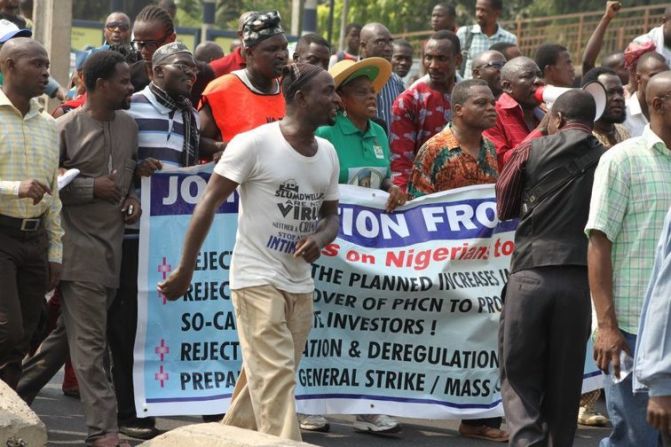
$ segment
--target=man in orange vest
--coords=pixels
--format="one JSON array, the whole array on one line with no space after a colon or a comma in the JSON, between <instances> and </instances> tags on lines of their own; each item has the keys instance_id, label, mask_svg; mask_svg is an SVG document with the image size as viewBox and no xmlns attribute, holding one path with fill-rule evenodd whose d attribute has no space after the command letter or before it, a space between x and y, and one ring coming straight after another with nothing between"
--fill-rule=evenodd
<instances>
[{"instance_id":1,"label":"man in orange vest","mask_svg":"<svg viewBox=\"0 0 671 447\"><path fill-rule=\"evenodd\" d=\"M262 124L280 120L285 114L285 104L277 77L281 75L283 67L287 65L288 59L287 41L280 23L280 17L277 11L255 12L248 15L242 27L243 50L247 63L245 68L220 77L210 83L203 93L200 112L201 126L201 136L219 141L218 145L221 151L235 135L255 128Z\"/></svg>"}]
</instances>

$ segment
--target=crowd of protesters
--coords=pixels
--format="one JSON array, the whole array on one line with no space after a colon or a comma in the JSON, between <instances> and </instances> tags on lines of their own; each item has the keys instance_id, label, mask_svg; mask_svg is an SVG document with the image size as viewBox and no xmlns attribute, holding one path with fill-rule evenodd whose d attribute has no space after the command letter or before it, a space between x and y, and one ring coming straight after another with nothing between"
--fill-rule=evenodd
<instances>
[{"instance_id":1,"label":"crowd of protesters","mask_svg":"<svg viewBox=\"0 0 671 447\"><path fill-rule=\"evenodd\" d=\"M203 418L300 441L302 430L329 431L325 416L297 414L294 397L295 375L313 319L311 264L338 233L338 183L387 191L387 213L421 196L471 185L495 184L498 218L519 220L500 324L499 345L504 418L464 419L458 429L462 436L515 445L571 446L578 425L613 425L601 446L671 446L671 297L669 265L671 235L671 7L657 26L615 53L600 55L608 27L621 5L611 0L584 50L580 75L562 42L543 43L533 54L522 55L515 35L497 23L503 7L501 0L476 0L474 24L458 25L454 6L438 3L426 18L434 32L419 48L397 39L383 23L351 24L345 29L345 50L337 52L317 33L301 36L291 53L277 11L241 12L236 40L227 53L214 42L202 42L192 53L176 35L174 1L147 6L133 19L121 11L112 12L104 22L104 45L78 55L68 92L49 77L49 54L32 38L29 1L0 0L0 378L29 403L65 364L64 394L81 399L88 430L86 445L101 447L128 446L118 434L148 440L160 433L153 418L137 417L133 386L133 350L137 320L137 294L140 179L168 167L184 167L215 161L214 173L193 214L178 267L156 288L172 301L186 293L198 255L218 207L239 187L240 213L230 281L244 363L228 411ZM602 390L580 395L588 337L594 336L594 360L613 380L605 380L606 416L594 409ZM289 178L306 198L302 206L319 211L295 218L278 215L276 191ZM398 433L402 427L391 415L356 415L353 429L376 434ZM294 229L292 254L264 247L275 222ZM51 117L37 99L45 93L62 99ZM58 177L73 168L80 173L59 192ZM579 86L601 85L605 104ZM544 97L545 85L566 88L556 99ZM414 54L421 54L421 74L411 74Z\"/></svg>"}]
</instances>

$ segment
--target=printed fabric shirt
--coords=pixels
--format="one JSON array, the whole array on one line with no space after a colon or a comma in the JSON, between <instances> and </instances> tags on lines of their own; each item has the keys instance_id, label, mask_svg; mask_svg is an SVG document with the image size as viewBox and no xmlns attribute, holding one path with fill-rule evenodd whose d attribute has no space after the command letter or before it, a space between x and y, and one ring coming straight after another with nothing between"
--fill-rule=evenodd
<instances>
[{"instance_id":1,"label":"printed fabric shirt","mask_svg":"<svg viewBox=\"0 0 671 447\"><path fill-rule=\"evenodd\" d=\"M472 62L477 56L486 51L494 44L501 42L517 44L517 37L497 24L497 30L492 36L488 36L481 31L480 25L477 24L469 26L462 26L456 31L459 38L462 51L466 51L467 30L470 28L472 37L471 43L466 60L464 75L464 79L468 79L472 78Z\"/></svg>"},{"instance_id":2,"label":"printed fabric shirt","mask_svg":"<svg viewBox=\"0 0 671 447\"><path fill-rule=\"evenodd\" d=\"M345 117L342 113L338 113L335 124L331 126L323 126L317 129L315 135L324 138L333 144L337 153L340 167L338 183L380 189L384 180L390 177L390 153L387 138L383 128L371 120L368 121L368 129L364 132L355 126L349 118Z\"/></svg>"},{"instance_id":3,"label":"printed fabric shirt","mask_svg":"<svg viewBox=\"0 0 671 447\"><path fill-rule=\"evenodd\" d=\"M507 159L506 154L524 141L533 129L529 129L524 119L524 113L521 106L516 100L506 93L503 93L496 102L497 120L495 126L485 131L483 135L489 139L495 145L497 154L499 171L501 171ZM536 108L534 112L536 120L534 127L538 125L542 119L544 114L540 108Z\"/></svg>"},{"instance_id":4,"label":"printed fabric shirt","mask_svg":"<svg viewBox=\"0 0 671 447\"><path fill-rule=\"evenodd\" d=\"M393 104L397 97L406 89L402 79L393 72L388 81L378 94L377 99L377 117L385 122L386 127L385 131L389 133L390 126L392 122L392 112Z\"/></svg>"},{"instance_id":5,"label":"printed fabric shirt","mask_svg":"<svg viewBox=\"0 0 671 447\"><path fill-rule=\"evenodd\" d=\"M654 262L656 244L663 228L664 219L671 205L671 152L654 132L647 125L642 136L629 139L611 148L601 157L595 173L589 216L585 231L588 236L592 230L602 231L612 243L613 289L613 300L619 329L636 335L644 297Z\"/></svg>"},{"instance_id":6,"label":"printed fabric shirt","mask_svg":"<svg viewBox=\"0 0 671 447\"><path fill-rule=\"evenodd\" d=\"M449 126L426 142L420 149L415 160L408 184L408 193L411 198L415 198L432 193L473 185L495 183L498 177L498 173L495 148L489 140L482 138L479 154L477 159L461 149L450 124Z\"/></svg>"},{"instance_id":7,"label":"printed fabric shirt","mask_svg":"<svg viewBox=\"0 0 671 447\"><path fill-rule=\"evenodd\" d=\"M616 143L614 144L619 144L625 140L630 138L630 134L623 124L613 123L615 130L614 135ZM603 148L609 149L614 145L610 143L607 136L597 131L597 129L593 129L592 133L597 140L605 147Z\"/></svg>"},{"instance_id":8,"label":"printed fabric shirt","mask_svg":"<svg viewBox=\"0 0 671 447\"><path fill-rule=\"evenodd\" d=\"M30 109L25 116L16 108L2 90L0 89L0 161L0 215L18 218L34 218L42 216L49 240L48 257L49 262L62 263L62 240L63 233L60 214L62 205L59 197L57 181L59 160L59 152L58 133L55 120L43 110L36 99L30 100ZM32 199L18 197L20 182L31 178L35 179L50 187L52 193L44 195L42 200L34 206Z\"/></svg>"},{"instance_id":9,"label":"printed fabric shirt","mask_svg":"<svg viewBox=\"0 0 671 447\"><path fill-rule=\"evenodd\" d=\"M671 326L669 322L671 315L671 253L671 210L666 216L663 226L663 230L657 246L655 259L642 310L638 332L634 371L634 375L638 382L634 381L634 390L640 389L639 383L645 385L648 389L650 396L671 396Z\"/></svg>"},{"instance_id":10,"label":"printed fabric shirt","mask_svg":"<svg viewBox=\"0 0 671 447\"><path fill-rule=\"evenodd\" d=\"M452 113L450 95L431 89L428 84L428 75L414 84L397 98L393 105L393 114L391 126L390 143L392 154L391 166L394 183L403 189L407 187L408 180L416 154L425 142L444 129L446 125L450 122Z\"/></svg>"}]
</instances>

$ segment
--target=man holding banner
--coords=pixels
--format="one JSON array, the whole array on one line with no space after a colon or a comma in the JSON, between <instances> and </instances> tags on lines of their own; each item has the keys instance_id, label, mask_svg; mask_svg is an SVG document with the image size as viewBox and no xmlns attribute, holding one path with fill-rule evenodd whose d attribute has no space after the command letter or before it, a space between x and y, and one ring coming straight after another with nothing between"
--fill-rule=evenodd
<instances>
[{"instance_id":1,"label":"man holding banner","mask_svg":"<svg viewBox=\"0 0 671 447\"><path fill-rule=\"evenodd\" d=\"M511 262L511 274L505 291L499 342L501 355L502 398L510 435L510 446L540 445L571 446L577 426L577 417L587 340L590 332L591 309L587 272L587 243L583 231L589 209L590 194L596 165L604 149L592 134L596 108L593 98L583 90L570 90L559 97L553 106L548 127L549 136L539 138L518 146L503 170L496 185L497 209L500 220L520 218L515 238L516 247Z\"/></svg>"},{"instance_id":2,"label":"man holding banner","mask_svg":"<svg viewBox=\"0 0 671 447\"><path fill-rule=\"evenodd\" d=\"M180 266L157 289L169 299L175 300L186 292L190 284L198 253L210 227L215 211L240 184L240 206L238 230L231 268L230 281L243 360L243 366L235 388L232 401L223 423L301 441L294 396L296 371L312 322L313 283L310 264L320 256L320 250L335 238L338 230L338 160L333 146L325 140L313 137L316 128L334 121L339 100L331 76L319 67L303 64L293 64L285 68L282 89L286 102L286 116L279 122L267 124L237 136L231 141L215 169L203 197L196 208L186 237Z\"/></svg>"}]
</instances>

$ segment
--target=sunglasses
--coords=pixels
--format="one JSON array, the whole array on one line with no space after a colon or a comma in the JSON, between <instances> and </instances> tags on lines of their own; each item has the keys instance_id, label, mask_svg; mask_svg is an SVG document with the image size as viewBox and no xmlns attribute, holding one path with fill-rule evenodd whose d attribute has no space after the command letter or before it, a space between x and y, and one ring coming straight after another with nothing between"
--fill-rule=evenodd
<instances>
[{"instance_id":1,"label":"sunglasses","mask_svg":"<svg viewBox=\"0 0 671 447\"><path fill-rule=\"evenodd\" d=\"M159 40L134 40L130 43L135 47L136 50L141 50L145 48L152 51L157 49L165 43L165 39L168 37L167 35Z\"/></svg>"},{"instance_id":2,"label":"sunglasses","mask_svg":"<svg viewBox=\"0 0 671 447\"><path fill-rule=\"evenodd\" d=\"M105 25L106 29L113 31L117 29L122 32L127 32L130 28L129 24L122 22L110 22L106 24Z\"/></svg>"}]
</instances>

